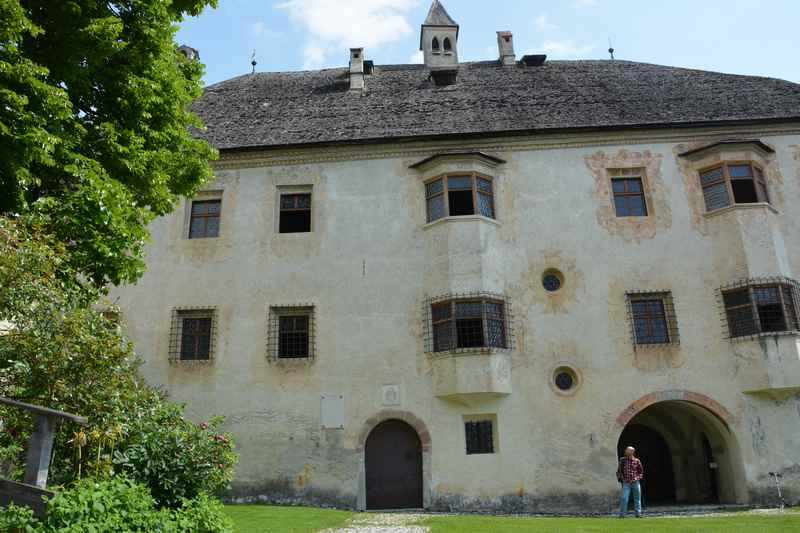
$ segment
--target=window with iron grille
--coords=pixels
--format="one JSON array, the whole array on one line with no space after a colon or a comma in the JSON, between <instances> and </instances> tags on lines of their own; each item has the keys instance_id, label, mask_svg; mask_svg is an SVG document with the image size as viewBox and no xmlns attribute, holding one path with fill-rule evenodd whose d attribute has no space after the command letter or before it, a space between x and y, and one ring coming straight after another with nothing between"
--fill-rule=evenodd
<instances>
[{"instance_id":1,"label":"window with iron grille","mask_svg":"<svg viewBox=\"0 0 800 533\"><path fill-rule=\"evenodd\" d=\"M288 306L286 307L269 307L268 357L275 360L290 359L311 359L314 355L314 342L315 338L314 323L314 306Z\"/></svg>"},{"instance_id":2,"label":"window with iron grille","mask_svg":"<svg viewBox=\"0 0 800 533\"><path fill-rule=\"evenodd\" d=\"M492 297L479 296L439 300L430 304L431 330L431 342L429 351L440 352L463 349L484 348L509 348L506 306L504 301Z\"/></svg>"},{"instance_id":3,"label":"window with iron grille","mask_svg":"<svg viewBox=\"0 0 800 533\"><path fill-rule=\"evenodd\" d=\"M648 213L643 184L641 177L616 177L611 180L616 216L620 217L647 216Z\"/></svg>"},{"instance_id":4,"label":"window with iron grille","mask_svg":"<svg viewBox=\"0 0 800 533\"><path fill-rule=\"evenodd\" d=\"M170 347L169 360L174 361L210 361L213 357L214 341L216 325L215 323L216 313L214 308L182 308L172 310L172 323L170 337Z\"/></svg>"},{"instance_id":5,"label":"window with iron grille","mask_svg":"<svg viewBox=\"0 0 800 533\"><path fill-rule=\"evenodd\" d=\"M212 200L196 200L191 202L191 211L189 233L189 239L202 238L211 238L218 237L219 232L221 209L221 199L214 199Z\"/></svg>"},{"instance_id":6,"label":"window with iron grille","mask_svg":"<svg viewBox=\"0 0 800 533\"><path fill-rule=\"evenodd\" d=\"M780 278L773 280L745 280L721 289L730 338L755 336L765 334L800 331L800 323L798 319L800 313L800 285L794 280Z\"/></svg>"},{"instance_id":7,"label":"window with iron grille","mask_svg":"<svg viewBox=\"0 0 800 533\"><path fill-rule=\"evenodd\" d=\"M426 190L427 222L431 222L449 216L461 216L478 214L488 218L495 218L493 179L489 177L474 173L466 173L441 176L426 182L425 186Z\"/></svg>"},{"instance_id":8,"label":"window with iron grille","mask_svg":"<svg viewBox=\"0 0 800 533\"><path fill-rule=\"evenodd\" d=\"M762 169L748 161L741 163L727 163L704 170L699 173L707 212L737 204L770 203L766 179Z\"/></svg>"},{"instance_id":9,"label":"window with iron grille","mask_svg":"<svg viewBox=\"0 0 800 533\"><path fill-rule=\"evenodd\" d=\"M466 455L481 454L490 454L494 453L494 428L493 420L488 419L486 420L469 420L465 421L465 429L466 451Z\"/></svg>"},{"instance_id":10,"label":"window with iron grille","mask_svg":"<svg viewBox=\"0 0 800 533\"><path fill-rule=\"evenodd\" d=\"M280 206L279 229L279 233L302 233L311 231L311 206L312 197L311 193L284 193L280 195Z\"/></svg>"},{"instance_id":11,"label":"window with iron grille","mask_svg":"<svg viewBox=\"0 0 800 533\"><path fill-rule=\"evenodd\" d=\"M627 293L629 317L634 345L658 345L679 344L679 337L677 321L671 291L646 291L644 292L631 292Z\"/></svg>"}]
</instances>

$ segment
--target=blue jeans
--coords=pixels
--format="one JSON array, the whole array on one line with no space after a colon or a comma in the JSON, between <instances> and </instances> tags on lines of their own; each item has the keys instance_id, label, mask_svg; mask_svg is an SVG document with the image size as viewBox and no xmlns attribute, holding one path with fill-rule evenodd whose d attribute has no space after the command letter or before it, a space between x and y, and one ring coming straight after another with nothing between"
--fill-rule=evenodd
<instances>
[{"instance_id":1,"label":"blue jeans","mask_svg":"<svg viewBox=\"0 0 800 533\"><path fill-rule=\"evenodd\" d=\"M642 512L641 505L641 488L639 480L632 483L622 483L622 490L619 516L623 517L627 514L629 498L632 492L633 493L634 501L635 515L640 516Z\"/></svg>"}]
</instances>

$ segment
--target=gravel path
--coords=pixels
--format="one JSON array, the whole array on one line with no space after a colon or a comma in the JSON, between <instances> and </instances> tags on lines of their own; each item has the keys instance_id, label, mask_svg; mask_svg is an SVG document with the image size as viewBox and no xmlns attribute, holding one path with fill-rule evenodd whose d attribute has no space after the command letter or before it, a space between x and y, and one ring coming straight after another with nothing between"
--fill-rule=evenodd
<instances>
[{"instance_id":1,"label":"gravel path","mask_svg":"<svg viewBox=\"0 0 800 533\"><path fill-rule=\"evenodd\" d=\"M415 524L423 519L424 515L401 513L362 513L348 521L348 523L342 528L325 530L320 533L429 533L429 528Z\"/></svg>"}]
</instances>

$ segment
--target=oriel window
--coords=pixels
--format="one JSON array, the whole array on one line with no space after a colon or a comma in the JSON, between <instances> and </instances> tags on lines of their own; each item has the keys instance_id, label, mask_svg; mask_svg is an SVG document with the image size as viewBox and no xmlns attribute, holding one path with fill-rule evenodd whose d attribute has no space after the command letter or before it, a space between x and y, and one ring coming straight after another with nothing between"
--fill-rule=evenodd
<instances>
[{"instance_id":1,"label":"oriel window","mask_svg":"<svg viewBox=\"0 0 800 533\"><path fill-rule=\"evenodd\" d=\"M769 195L765 176L761 168L749 162L743 163L728 163L716 166L700 172L700 180L707 212L737 204L770 203Z\"/></svg>"},{"instance_id":2,"label":"oriel window","mask_svg":"<svg viewBox=\"0 0 800 533\"><path fill-rule=\"evenodd\" d=\"M312 207L311 203L312 197L310 193L294 193L290 194L281 194L280 201L280 210L279 233L302 233L311 231L311 219Z\"/></svg>"},{"instance_id":3,"label":"oriel window","mask_svg":"<svg viewBox=\"0 0 800 533\"><path fill-rule=\"evenodd\" d=\"M734 338L773 333L800 331L800 323L798 319L800 300L800 293L797 282L788 279L778 282L760 282L756 280L747 280L735 288L723 289L723 298L730 336Z\"/></svg>"},{"instance_id":4,"label":"oriel window","mask_svg":"<svg viewBox=\"0 0 800 533\"><path fill-rule=\"evenodd\" d=\"M458 349L481 348L508 348L505 307L504 302L490 299L468 299L466 300L453 300L436 303L431 305L431 312L433 336L433 352L440 352Z\"/></svg>"},{"instance_id":5,"label":"oriel window","mask_svg":"<svg viewBox=\"0 0 800 533\"><path fill-rule=\"evenodd\" d=\"M189 239L200 238L209 238L218 237L219 233L221 206L221 199L215 199L213 200L198 200L192 201L189 234Z\"/></svg>"},{"instance_id":6,"label":"oriel window","mask_svg":"<svg viewBox=\"0 0 800 533\"><path fill-rule=\"evenodd\" d=\"M495 218L494 195L494 187L493 180L489 177L473 173L471 174L455 174L436 178L427 182L426 189L427 221L431 222L447 216L464 216L477 214L489 218Z\"/></svg>"}]
</instances>

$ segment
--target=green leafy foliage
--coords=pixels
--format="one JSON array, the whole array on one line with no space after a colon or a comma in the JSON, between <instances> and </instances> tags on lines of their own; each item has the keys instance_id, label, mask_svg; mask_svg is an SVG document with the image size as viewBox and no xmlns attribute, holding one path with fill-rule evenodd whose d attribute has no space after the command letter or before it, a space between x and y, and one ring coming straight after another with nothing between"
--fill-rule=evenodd
<instances>
[{"instance_id":1,"label":"green leafy foliage","mask_svg":"<svg viewBox=\"0 0 800 533\"><path fill-rule=\"evenodd\" d=\"M184 498L197 498L202 492L215 493L225 488L232 476L236 458L230 436L219 432L220 418L199 425L184 419L182 406L168 402L161 393L147 386L140 378L132 345L123 338L117 325L92 308L86 292L59 275L69 271L64 247L16 221L0 218L0 321L13 326L0 337L0 396L79 414L88 418L90 427L82 428L70 422L62 423L56 435L49 484L67 484L87 475L102 479L124 471L131 479L147 486L159 506L180 507ZM21 476L22 451L33 425L26 411L0 406L4 429L0 434L0 459L12 463L12 475Z\"/></svg>"},{"instance_id":2,"label":"green leafy foliage","mask_svg":"<svg viewBox=\"0 0 800 533\"><path fill-rule=\"evenodd\" d=\"M97 481L89 479L81 481L57 493L50 503L47 516L42 520L36 520L28 509L12 506L0 510L0 531L16 531L43 533L131 532L198 533L226 533L232 531L232 524L220 503L203 494L192 500L184 500L176 510L159 509L146 487L121 477L107 480Z\"/></svg>"},{"instance_id":3,"label":"green leafy foliage","mask_svg":"<svg viewBox=\"0 0 800 533\"><path fill-rule=\"evenodd\" d=\"M215 494L226 488L232 477L236 458L231 437L217 430L222 419L215 419L207 423L195 424L182 418L182 408L173 404L155 403L149 406L139 406L125 421L126 433L124 444L115 454L113 460L116 469L148 485L159 506L177 507L182 499L191 499L204 492Z\"/></svg>"},{"instance_id":4,"label":"green leafy foliage","mask_svg":"<svg viewBox=\"0 0 800 533\"><path fill-rule=\"evenodd\" d=\"M172 211L178 197L192 195L211 174L208 161L217 155L206 142L193 138L189 129L203 127L188 105L201 94L202 63L184 59L173 41L176 25L185 15L197 15L205 6L216 6L216 0L0 0L0 214L19 214L40 224L66 246L68 264L97 287L134 281L143 273L143 248L148 235L146 225L155 217Z\"/></svg>"}]
</instances>

